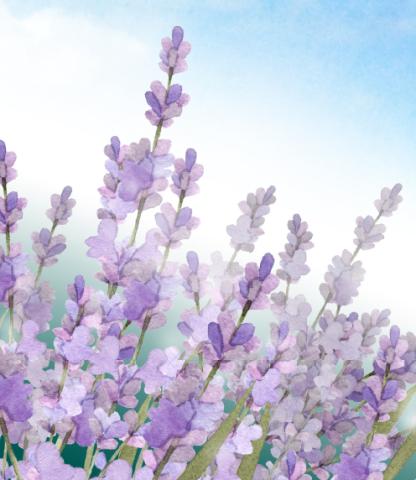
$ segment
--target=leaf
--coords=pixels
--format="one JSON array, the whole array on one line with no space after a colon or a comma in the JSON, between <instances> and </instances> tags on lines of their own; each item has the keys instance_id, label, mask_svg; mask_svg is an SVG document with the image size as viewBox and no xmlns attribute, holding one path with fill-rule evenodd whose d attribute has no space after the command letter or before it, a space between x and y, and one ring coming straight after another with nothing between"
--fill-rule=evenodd
<instances>
[{"instance_id":1,"label":"leaf","mask_svg":"<svg viewBox=\"0 0 416 480\"><path fill-rule=\"evenodd\" d=\"M416 449L416 431L412 431L409 435L396 453L385 471L383 476L384 480L394 480L401 471L404 466L410 458L414 453Z\"/></svg>"},{"instance_id":2,"label":"leaf","mask_svg":"<svg viewBox=\"0 0 416 480\"><path fill-rule=\"evenodd\" d=\"M232 430L245 403L252 390L251 386L239 400L233 410L195 456L188 465L178 480L196 480L202 477L205 471L214 459L223 444Z\"/></svg>"},{"instance_id":3,"label":"leaf","mask_svg":"<svg viewBox=\"0 0 416 480\"><path fill-rule=\"evenodd\" d=\"M237 474L241 480L252 480L255 472L256 467L258 463L261 452L268 434L271 414L270 409L270 405L271 404L267 403L260 421L260 425L262 429L262 436L258 439L252 442L253 450L251 454L243 456Z\"/></svg>"}]
</instances>

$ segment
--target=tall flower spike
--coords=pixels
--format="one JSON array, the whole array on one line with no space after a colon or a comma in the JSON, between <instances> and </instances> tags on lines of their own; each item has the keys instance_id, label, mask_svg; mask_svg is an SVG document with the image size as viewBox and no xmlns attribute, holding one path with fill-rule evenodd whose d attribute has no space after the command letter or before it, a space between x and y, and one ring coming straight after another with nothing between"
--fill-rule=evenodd
<instances>
[{"instance_id":1,"label":"tall flower spike","mask_svg":"<svg viewBox=\"0 0 416 480\"><path fill-rule=\"evenodd\" d=\"M275 191L275 187L271 186L266 190L262 188L258 188L255 193L249 193L245 201L239 203L240 210L244 213L237 220L236 224L227 226L227 232L231 238L231 245L236 250L240 250L250 252L254 251L254 244L260 235L264 233L260 227L265 222L265 217L270 211L270 205L274 203L276 199L274 195Z\"/></svg>"},{"instance_id":2,"label":"tall flower spike","mask_svg":"<svg viewBox=\"0 0 416 480\"><path fill-rule=\"evenodd\" d=\"M290 221L289 219L288 226L289 232L287 236L288 242L285 246L285 251L280 253L279 255L281 259L280 264L281 268L276 272L280 279L295 283L300 279L302 275L306 275L310 270L306 263L306 251L314 246L311 241L313 235L308 229L308 224L302 221L301 216L296 213Z\"/></svg>"}]
</instances>

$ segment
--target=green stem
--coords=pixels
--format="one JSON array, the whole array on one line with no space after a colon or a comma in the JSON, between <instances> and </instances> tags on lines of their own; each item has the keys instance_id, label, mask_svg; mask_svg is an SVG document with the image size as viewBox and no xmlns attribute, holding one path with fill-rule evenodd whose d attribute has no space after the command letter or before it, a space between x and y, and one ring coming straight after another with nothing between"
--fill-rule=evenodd
<instances>
[{"instance_id":1,"label":"green stem","mask_svg":"<svg viewBox=\"0 0 416 480\"><path fill-rule=\"evenodd\" d=\"M134 245L135 243L138 230L145 203L146 199L146 195L142 195L140 199L138 207L134 226L129 243L130 247Z\"/></svg>"},{"instance_id":2,"label":"green stem","mask_svg":"<svg viewBox=\"0 0 416 480\"><path fill-rule=\"evenodd\" d=\"M95 444L90 446L87 449L85 458L84 463L84 469L87 475L87 479L88 478L91 470L91 465L93 462L94 452L95 448Z\"/></svg>"},{"instance_id":3,"label":"green stem","mask_svg":"<svg viewBox=\"0 0 416 480\"><path fill-rule=\"evenodd\" d=\"M174 452L176 448L176 444L172 443L171 444L166 451L159 464L154 472L153 480L158 480L170 458Z\"/></svg>"},{"instance_id":4,"label":"green stem","mask_svg":"<svg viewBox=\"0 0 416 480\"><path fill-rule=\"evenodd\" d=\"M150 324L151 318L150 314L146 314L143 324L138 342L133 356L130 362L130 365L135 365L140 354L142 346L144 341L145 335Z\"/></svg>"},{"instance_id":5,"label":"green stem","mask_svg":"<svg viewBox=\"0 0 416 480\"><path fill-rule=\"evenodd\" d=\"M9 439L7 426L5 421L3 417L1 415L0 417L0 427L4 440L6 444L7 452L13 466L13 470L14 470L16 476L16 480L23 480L23 478L20 473L18 463L18 461L15 455L11 444Z\"/></svg>"}]
</instances>

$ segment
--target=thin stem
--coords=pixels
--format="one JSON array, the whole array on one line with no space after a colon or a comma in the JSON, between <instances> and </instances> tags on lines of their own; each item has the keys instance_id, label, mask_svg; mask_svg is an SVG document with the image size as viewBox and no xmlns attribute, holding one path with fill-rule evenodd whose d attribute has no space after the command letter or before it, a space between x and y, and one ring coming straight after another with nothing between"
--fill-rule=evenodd
<instances>
[{"instance_id":1,"label":"thin stem","mask_svg":"<svg viewBox=\"0 0 416 480\"><path fill-rule=\"evenodd\" d=\"M289 278L286 283L285 298L285 305L287 302L289 297L289 293L291 282L290 278Z\"/></svg>"},{"instance_id":2,"label":"thin stem","mask_svg":"<svg viewBox=\"0 0 416 480\"><path fill-rule=\"evenodd\" d=\"M323 305L322 306L315 319L312 325L312 329L315 329L318 322L327 305L329 302L330 298L330 294L329 293L325 300Z\"/></svg>"},{"instance_id":3,"label":"thin stem","mask_svg":"<svg viewBox=\"0 0 416 480\"><path fill-rule=\"evenodd\" d=\"M8 466L7 457L7 443L4 441L3 457L2 462L2 475L4 479L5 477L5 473Z\"/></svg>"},{"instance_id":4,"label":"thin stem","mask_svg":"<svg viewBox=\"0 0 416 480\"><path fill-rule=\"evenodd\" d=\"M42 273L44 266L44 264L42 260L39 264L36 274L35 279L35 289L37 286ZM56 221L55 219L52 224L50 235L50 238L48 243L47 246L49 246L50 242L57 227L58 223L57 219Z\"/></svg>"},{"instance_id":5,"label":"thin stem","mask_svg":"<svg viewBox=\"0 0 416 480\"><path fill-rule=\"evenodd\" d=\"M163 471L170 458L174 452L176 448L176 444L172 443L171 444L166 451L159 464L154 472L153 480L158 480Z\"/></svg>"},{"instance_id":6,"label":"thin stem","mask_svg":"<svg viewBox=\"0 0 416 480\"><path fill-rule=\"evenodd\" d=\"M133 246L135 243L138 230L142 213L143 213L144 208L146 199L146 197L144 194L140 199L138 207L134 226L129 243L129 247Z\"/></svg>"},{"instance_id":7,"label":"thin stem","mask_svg":"<svg viewBox=\"0 0 416 480\"><path fill-rule=\"evenodd\" d=\"M84 462L84 469L87 475L87 479L89 477L91 470L91 465L93 462L95 446L97 445L93 444L87 448L86 454Z\"/></svg>"},{"instance_id":8,"label":"thin stem","mask_svg":"<svg viewBox=\"0 0 416 480\"><path fill-rule=\"evenodd\" d=\"M9 317L9 344L12 344L14 341L14 297L12 293L9 297L8 301L9 311L10 312Z\"/></svg>"},{"instance_id":9,"label":"thin stem","mask_svg":"<svg viewBox=\"0 0 416 480\"><path fill-rule=\"evenodd\" d=\"M14 470L16 476L16 480L23 480L23 478L20 473L18 463L18 461L15 455L9 438L7 426L5 421L3 417L1 415L0 418L0 427L4 440L6 444L7 452L13 466L13 470Z\"/></svg>"},{"instance_id":10,"label":"thin stem","mask_svg":"<svg viewBox=\"0 0 416 480\"><path fill-rule=\"evenodd\" d=\"M199 399L203 395L210 383L215 376L217 372L220 367L221 363L221 359L219 359L213 366L210 371L206 379L202 389L199 395Z\"/></svg>"},{"instance_id":11,"label":"thin stem","mask_svg":"<svg viewBox=\"0 0 416 480\"><path fill-rule=\"evenodd\" d=\"M138 356L140 355L141 350L144 340L145 335L150 323L151 319L151 316L148 312L145 317L138 342L133 356L130 362L130 366L136 364Z\"/></svg>"}]
</instances>

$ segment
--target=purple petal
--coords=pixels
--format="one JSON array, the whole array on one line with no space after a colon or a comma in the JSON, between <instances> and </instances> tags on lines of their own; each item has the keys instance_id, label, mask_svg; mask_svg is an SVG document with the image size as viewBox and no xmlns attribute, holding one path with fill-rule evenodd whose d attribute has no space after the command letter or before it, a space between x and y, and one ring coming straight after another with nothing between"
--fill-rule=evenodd
<instances>
[{"instance_id":1,"label":"purple petal","mask_svg":"<svg viewBox=\"0 0 416 480\"><path fill-rule=\"evenodd\" d=\"M182 92L182 86L178 84L174 84L169 88L168 93L166 97L166 105L170 105L175 102L178 101L181 96Z\"/></svg>"},{"instance_id":2,"label":"purple petal","mask_svg":"<svg viewBox=\"0 0 416 480\"><path fill-rule=\"evenodd\" d=\"M210 322L208 326L208 336L211 343L217 354L218 358L221 358L224 350L224 345L222 332L219 324L215 322Z\"/></svg>"},{"instance_id":3,"label":"purple petal","mask_svg":"<svg viewBox=\"0 0 416 480\"><path fill-rule=\"evenodd\" d=\"M289 332L289 325L288 321L284 321L280 324L279 329L279 340L282 341L286 338Z\"/></svg>"},{"instance_id":4,"label":"purple petal","mask_svg":"<svg viewBox=\"0 0 416 480\"><path fill-rule=\"evenodd\" d=\"M390 341L392 346L395 348L400 337L400 330L398 326L394 325L393 325L390 330Z\"/></svg>"},{"instance_id":5,"label":"purple petal","mask_svg":"<svg viewBox=\"0 0 416 480\"><path fill-rule=\"evenodd\" d=\"M116 158L118 158L120 150L120 141L118 137L117 136L113 136L110 141L111 143L111 147L113 151Z\"/></svg>"},{"instance_id":6,"label":"purple petal","mask_svg":"<svg viewBox=\"0 0 416 480\"><path fill-rule=\"evenodd\" d=\"M18 196L17 192L11 192L7 195L6 206L6 210L9 212L16 208L18 201Z\"/></svg>"},{"instance_id":7,"label":"purple petal","mask_svg":"<svg viewBox=\"0 0 416 480\"><path fill-rule=\"evenodd\" d=\"M43 245L43 246L47 246L49 244L51 237L50 231L48 229L44 228L42 228L39 234L39 239Z\"/></svg>"},{"instance_id":8,"label":"purple petal","mask_svg":"<svg viewBox=\"0 0 416 480\"><path fill-rule=\"evenodd\" d=\"M172 31L172 44L175 49L178 49L183 40L184 34L184 33L183 29L179 26L175 26Z\"/></svg>"},{"instance_id":9,"label":"purple petal","mask_svg":"<svg viewBox=\"0 0 416 480\"><path fill-rule=\"evenodd\" d=\"M72 193L72 188L69 186L65 186L61 194L61 203L65 203L68 200Z\"/></svg>"},{"instance_id":10,"label":"purple petal","mask_svg":"<svg viewBox=\"0 0 416 480\"><path fill-rule=\"evenodd\" d=\"M156 114L160 117L162 113L160 104L154 93L152 91L148 91L145 93L145 97L148 104Z\"/></svg>"},{"instance_id":11,"label":"purple petal","mask_svg":"<svg viewBox=\"0 0 416 480\"><path fill-rule=\"evenodd\" d=\"M62 243L52 246L48 251L46 257L49 258L58 255L63 252L66 248L66 245Z\"/></svg>"},{"instance_id":12,"label":"purple petal","mask_svg":"<svg viewBox=\"0 0 416 480\"><path fill-rule=\"evenodd\" d=\"M243 323L236 331L231 338L229 344L232 346L242 345L248 342L253 337L255 329L254 325L250 323Z\"/></svg>"},{"instance_id":13,"label":"purple petal","mask_svg":"<svg viewBox=\"0 0 416 480\"><path fill-rule=\"evenodd\" d=\"M192 209L188 207L183 207L180 211L176 219L175 224L176 227L180 227L186 225L189 220L191 219L192 213Z\"/></svg>"},{"instance_id":14,"label":"purple petal","mask_svg":"<svg viewBox=\"0 0 416 480\"><path fill-rule=\"evenodd\" d=\"M398 381L394 380L389 380L391 381L388 381L383 390L381 398L382 400L386 400L391 399L395 395L397 391L399 386Z\"/></svg>"},{"instance_id":15,"label":"purple petal","mask_svg":"<svg viewBox=\"0 0 416 480\"><path fill-rule=\"evenodd\" d=\"M189 267L193 273L197 273L199 266L199 259L197 253L193 251L189 251L186 256Z\"/></svg>"},{"instance_id":16,"label":"purple petal","mask_svg":"<svg viewBox=\"0 0 416 480\"><path fill-rule=\"evenodd\" d=\"M197 158L197 154L195 150L191 148L188 148L185 155L185 164L187 171L191 171L195 163Z\"/></svg>"},{"instance_id":17,"label":"purple petal","mask_svg":"<svg viewBox=\"0 0 416 480\"><path fill-rule=\"evenodd\" d=\"M4 141L2 140L0 140L0 161L4 161L5 160L6 152L6 146Z\"/></svg>"},{"instance_id":18,"label":"purple petal","mask_svg":"<svg viewBox=\"0 0 416 480\"><path fill-rule=\"evenodd\" d=\"M370 406L376 411L378 410L378 402L376 397L372 389L367 386L363 388L362 396L363 394L363 399L367 401Z\"/></svg>"},{"instance_id":19,"label":"purple petal","mask_svg":"<svg viewBox=\"0 0 416 480\"><path fill-rule=\"evenodd\" d=\"M270 253L266 253L263 257L260 263L259 272L259 277L260 281L264 281L271 272L272 269L274 264L274 258Z\"/></svg>"},{"instance_id":20,"label":"purple petal","mask_svg":"<svg viewBox=\"0 0 416 480\"><path fill-rule=\"evenodd\" d=\"M74 286L76 294L77 302L79 302L82 297L83 293L84 293L85 283L84 277L82 275L78 275L75 277Z\"/></svg>"},{"instance_id":21,"label":"purple petal","mask_svg":"<svg viewBox=\"0 0 416 480\"><path fill-rule=\"evenodd\" d=\"M296 455L292 450L288 452L286 461L287 465L289 479L293 474L296 466Z\"/></svg>"}]
</instances>

